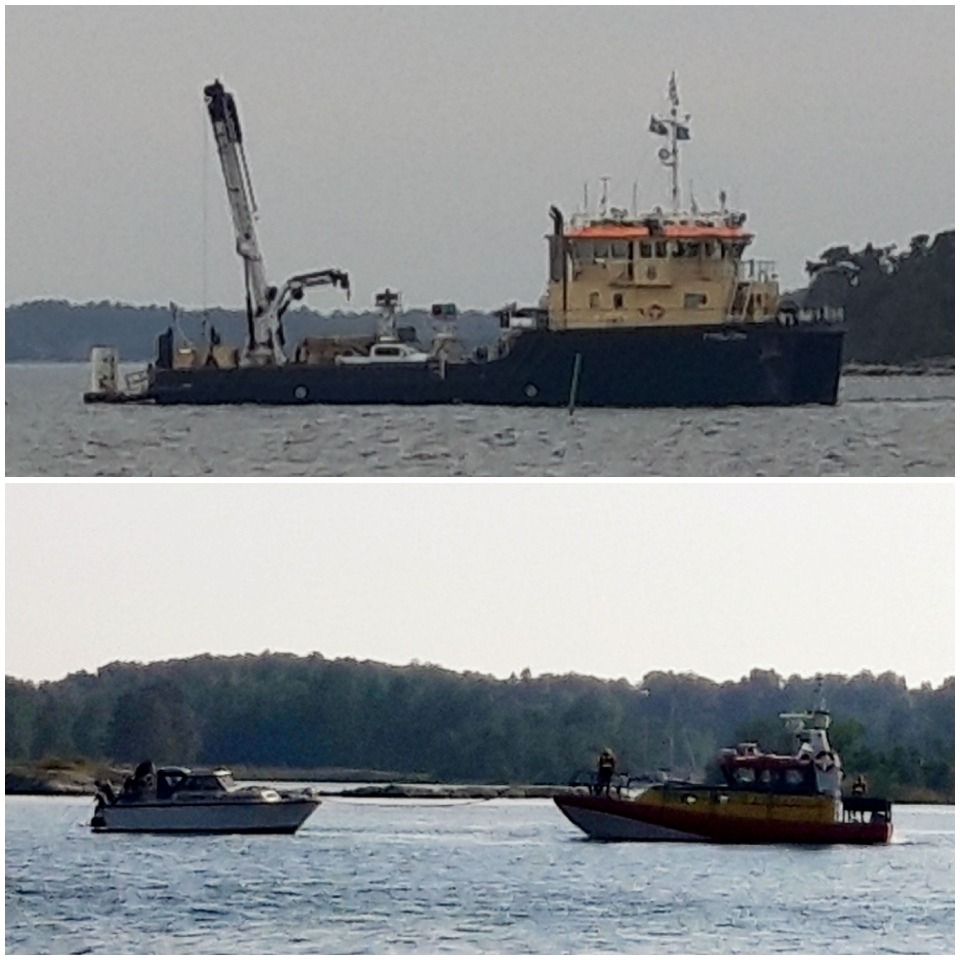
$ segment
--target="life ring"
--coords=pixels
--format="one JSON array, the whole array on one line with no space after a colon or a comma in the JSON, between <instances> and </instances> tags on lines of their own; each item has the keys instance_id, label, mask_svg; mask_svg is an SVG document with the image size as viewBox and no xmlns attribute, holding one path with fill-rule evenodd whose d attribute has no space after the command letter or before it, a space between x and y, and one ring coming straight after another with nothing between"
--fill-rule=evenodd
<instances>
[{"instance_id":1,"label":"life ring","mask_svg":"<svg viewBox=\"0 0 960 960\"><path fill-rule=\"evenodd\" d=\"M818 769L825 773L829 772L834 769L835 765L834 760L834 754L830 751L820 751L815 757L814 762Z\"/></svg>"},{"instance_id":2,"label":"life ring","mask_svg":"<svg viewBox=\"0 0 960 960\"><path fill-rule=\"evenodd\" d=\"M664 316L664 310L659 304L655 304L648 308L648 315L652 320L656 321L660 319Z\"/></svg>"}]
</instances>

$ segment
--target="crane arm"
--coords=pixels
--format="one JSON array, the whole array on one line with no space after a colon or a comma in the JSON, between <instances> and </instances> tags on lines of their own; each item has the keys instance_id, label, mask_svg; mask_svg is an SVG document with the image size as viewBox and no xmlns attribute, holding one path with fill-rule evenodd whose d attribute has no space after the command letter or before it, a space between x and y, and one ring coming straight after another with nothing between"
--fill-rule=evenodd
<instances>
[{"instance_id":1,"label":"crane arm","mask_svg":"<svg viewBox=\"0 0 960 960\"><path fill-rule=\"evenodd\" d=\"M329 284L339 286L349 294L349 279L345 272L333 268L292 276L279 291L268 283L264 264L255 229L256 205L243 146L242 134L234 96L217 80L203 89L219 155L236 237L236 249L243 261L246 290L248 322L248 342L245 356L250 363L284 363L285 359L282 348L284 339L281 318L292 301L302 299L305 288Z\"/></svg>"},{"instance_id":2,"label":"crane arm","mask_svg":"<svg viewBox=\"0 0 960 960\"><path fill-rule=\"evenodd\" d=\"M295 276L288 279L281 290L276 306L276 314L278 326L278 335L281 345L285 342L282 324L282 316L294 300L302 300L305 288L327 285L338 286L345 290L348 301L350 297L350 290L349 277L347 273L338 269L325 269Z\"/></svg>"},{"instance_id":3,"label":"crane arm","mask_svg":"<svg viewBox=\"0 0 960 960\"><path fill-rule=\"evenodd\" d=\"M243 147L241 127L233 95L227 92L218 80L204 88L204 94L220 159L236 237L236 250L244 261L247 290L251 298L254 315L266 313L268 307L268 285L262 256L256 234L254 218L256 206Z\"/></svg>"},{"instance_id":4,"label":"crane arm","mask_svg":"<svg viewBox=\"0 0 960 960\"><path fill-rule=\"evenodd\" d=\"M294 276L288 279L284 285L280 294L277 310L278 317L281 317L294 300L301 300L304 295L304 290L311 287L327 285L338 286L345 290L348 300L350 296L349 277L347 273L338 269L324 269Z\"/></svg>"}]
</instances>

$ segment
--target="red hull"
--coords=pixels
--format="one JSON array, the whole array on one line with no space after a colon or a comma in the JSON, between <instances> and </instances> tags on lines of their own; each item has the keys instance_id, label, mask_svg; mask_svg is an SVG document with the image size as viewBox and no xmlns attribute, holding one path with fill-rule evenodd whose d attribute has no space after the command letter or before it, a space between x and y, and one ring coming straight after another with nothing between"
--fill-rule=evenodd
<instances>
[{"instance_id":1,"label":"red hull","mask_svg":"<svg viewBox=\"0 0 960 960\"><path fill-rule=\"evenodd\" d=\"M556 804L570 820L590 835L599 839L665 840L724 843L851 844L884 844L891 840L893 825L889 822L846 822L820 823L738 817L731 815L694 814L681 809L656 806L604 796L576 796L555 797Z\"/></svg>"}]
</instances>

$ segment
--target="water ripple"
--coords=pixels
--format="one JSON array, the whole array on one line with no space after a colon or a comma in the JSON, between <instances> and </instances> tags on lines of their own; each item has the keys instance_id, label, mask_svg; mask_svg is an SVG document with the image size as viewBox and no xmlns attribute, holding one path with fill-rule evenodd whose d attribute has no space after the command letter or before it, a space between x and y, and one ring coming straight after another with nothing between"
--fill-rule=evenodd
<instances>
[{"instance_id":1,"label":"water ripple","mask_svg":"<svg viewBox=\"0 0 960 960\"><path fill-rule=\"evenodd\" d=\"M844 377L840 404L836 407L618 410L578 410L571 418L565 410L443 407L284 407L165 408L118 406L85 407L80 400L88 376L85 364L9 365L6 369L6 463L9 476L871 476L932 476L954 474L954 377Z\"/></svg>"},{"instance_id":2,"label":"water ripple","mask_svg":"<svg viewBox=\"0 0 960 960\"><path fill-rule=\"evenodd\" d=\"M91 804L86 799L9 797L6 806L6 946L9 953L492 953L952 953L954 949L954 808L895 807L896 834L907 842L872 849L603 844L585 843L548 800L495 800L480 804L429 807L377 802L324 804L296 837L116 837L92 835L85 827Z\"/></svg>"}]
</instances>

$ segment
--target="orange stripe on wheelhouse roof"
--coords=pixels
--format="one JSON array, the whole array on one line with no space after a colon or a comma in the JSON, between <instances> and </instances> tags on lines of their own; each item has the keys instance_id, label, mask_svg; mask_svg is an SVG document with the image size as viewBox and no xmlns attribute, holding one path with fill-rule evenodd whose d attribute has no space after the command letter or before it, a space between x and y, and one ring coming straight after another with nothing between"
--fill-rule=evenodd
<instances>
[{"instance_id":1,"label":"orange stripe on wheelhouse roof","mask_svg":"<svg viewBox=\"0 0 960 960\"><path fill-rule=\"evenodd\" d=\"M675 239L752 239L752 235L738 227L720 226L681 225L673 224L664 225L661 233L651 234L649 228L639 225L604 224L606 225L592 225L568 230L564 235L570 239L607 239L611 240L640 238L654 236L658 238Z\"/></svg>"}]
</instances>

